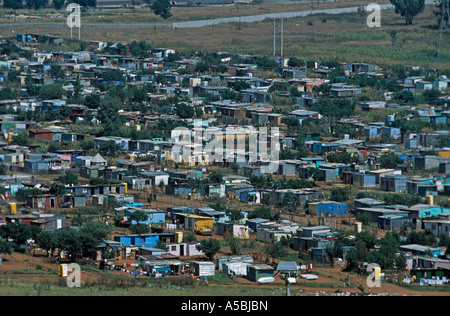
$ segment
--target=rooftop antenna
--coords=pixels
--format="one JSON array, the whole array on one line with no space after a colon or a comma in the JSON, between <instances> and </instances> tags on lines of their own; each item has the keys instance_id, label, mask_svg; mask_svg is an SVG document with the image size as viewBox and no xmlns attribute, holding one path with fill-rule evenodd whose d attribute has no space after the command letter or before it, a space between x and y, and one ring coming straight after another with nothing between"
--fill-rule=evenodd
<instances>
[{"instance_id":1,"label":"rooftop antenna","mask_svg":"<svg viewBox=\"0 0 450 316\"><path fill-rule=\"evenodd\" d=\"M437 47L437 55L439 58L439 54L440 46L442 42L442 33L445 26L446 28L450 17L449 2L450 0L442 0L441 6L442 6L440 11L441 15L439 30L438 40Z\"/></svg>"}]
</instances>

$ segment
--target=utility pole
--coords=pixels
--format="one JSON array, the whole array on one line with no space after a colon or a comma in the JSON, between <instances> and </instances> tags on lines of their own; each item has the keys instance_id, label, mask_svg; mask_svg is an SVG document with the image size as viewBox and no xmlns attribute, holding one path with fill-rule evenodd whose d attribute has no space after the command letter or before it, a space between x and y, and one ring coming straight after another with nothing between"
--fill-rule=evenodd
<instances>
[{"instance_id":1,"label":"utility pole","mask_svg":"<svg viewBox=\"0 0 450 316\"><path fill-rule=\"evenodd\" d=\"M273 42L273 56L275 59L276 55L276 19L274 19L274 27Z\"/></svg>"},{"instance_id":2,"label":"utility pole","mask_svg":"<svg viewBox=\"0 0 450 316\"><path fill-rule=\"evenodd\" d=\"M446 23L448 23L450 17L449 2L450 0L442 0L441 18L440 22L438 39L437 48L437 56L439 57L441 42L442 44L442 34L445 24L445 27L447 27Z\"/></svg>"},{"instance_id":3,"label":"utility pole","mask_svg":"<svg viewBox=\"0 0 450 316\"><path fill-rule=\"evenodd\" d=\"M283 30L284 32L283 27L283 18L281 18L281 58L283 58Z\"/></svg>"}]
</instances>

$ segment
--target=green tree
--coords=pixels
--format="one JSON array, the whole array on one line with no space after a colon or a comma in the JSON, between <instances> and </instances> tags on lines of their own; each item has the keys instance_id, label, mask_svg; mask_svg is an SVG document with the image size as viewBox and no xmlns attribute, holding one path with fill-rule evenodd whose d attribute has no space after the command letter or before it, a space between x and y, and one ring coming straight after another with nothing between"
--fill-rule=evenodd
<instances>
[{"instance_id":1,"label":"green tree","mask_svg":"<svg viewBox=\"0 0 450 316\"><path fill-rule=\"evenodd\" d=\"M249 89L251 88L250 84L245 81L241 80L238 80L234 82L233 86L234 90L238 91L238 92L242 90Z\"/></svg>"},{"instance_id":2,"label":"green tree","mask_svg":"<svg viewBox=\"0 0 450 316\"><path fill-rule=\"evenodd\" d=\"M397 165L403 163L403 160L395 155L395 153L391 152L390 153L384 154L384 155L380 157L380 164L381 168L386 169L392 169L397 168Z\"/></svg>"},{"instance_id":3,"label":"green tree","mask_svg":"<svg viewBox=\"0 0 450 316\"><path fill-rule=\"evenodd\" d=\"M268 92L271 93L276 91L281 92L287 92L289 88L290 87L288 83L284 82L275 82L269 87Z\"/></svg>"},{"instance_id":4,"label":"green tree","mask_svg":"<svg viewBox=\"0 0 450 316\"><path fill-rule=\"evenodd\" d=\"M185 234L183 234L183 242L192 243L197 241L197 239L196 235L192 232L188 232Z\"/></svg>"},{"instance_id":5,"label":"green tree","mask_svg":"<svg viewBox=\"0 0 450 316\"><path fill-rule=\"evenodd\" d=\"M9 240L7 239L12 239L16 244L21 245L25 244L25 243L28 239L32 237L30 228L26 224L19 222L16 222L12 223L7 223L6 225L0 226L0 236L4 239Z\"/></svg>"},{"instance_id":6,"label":"green tree","mask_svg":"<svg viewBox=\"0 0 450 316\"><path fill-rule=\"evenodd\" d=\"M431 230L427 230L423 232L421 232L413 231L407 234L407 243L410 244L416 244L426 246L434 246L438 243L436 238Z\"/></svg>"},{"instance_id":7,"label":"green tree","mask_svg":"<svg viewBox=\"0 0 450 316\"><path fill-rule=\"evenodd\" d=\"M79 234L79 239L82 245L81 250L83 256L88 256L97 249L97 246L108 236L108 231L106 225L102 222L87 221L84 225L80 227Z\"/></svg>"},{"instance_id":8,"label":"green tree","mask_svg":"<svg viewBox=\"0 0 450 316\"><path fill-rule=\"evenodd\" d=\"M293 117L283 117L282 119L282 123L286 124L289 129L294 128L298 128L300 127L300 123L298 119Z\"/></svg>"},{"instance_id":9,"label":"green tree","mask_svg":"<svg viewBox=\"0 0 450 316\"><path fill-rule=\"evenodd\" d=\"M52 84L48 85L45 85L41 87L39 95L41 98L50 99L61 99L65 92L65 91L60 84Z\"/></svg>"},{"instance_id":10,"label":"green tree","mask_svg":"<svg viewBox=\"0 0 450 316\"><path fill-rule=\"evenodd\" d=\"M195 107L195 117L198 118L202 118L202 117L204 113L201 107Z\"/></svg>"},{"instance_id":11,"label":"green tree","mask_svg":"<svg viewBox=\"0 0 450 316\"><path fill-rule=\"evenodd\" d=\"M237 255L241 253L242 249L242 243L241 239L232 235L226 239L226 240L229 247L232 255Z\"/></svg>"},{"instance_id":12,"label":"green tree","mask_svg":"<svg viewBox=\"0 0 450 316\"><path fill-rule=\"evenodd\" d=\"M196 246L197 250L201 251L208 257L210 261L214 261L214 255L219 251L221 247L219 241L213 238L208 238L210 239L205 239L201 240L200 244Z\"/></svg>"},{"instance_id":13,"label":"green tree","mask_svg":"<svg viewBox=\"0 0 450 316\"><path fill-rule=\"evenodd\" d=\"M4 240L0 240L0 254L12 254L13 250L13 245L9 242Z\"/></svg>"},{"instance_id":14,"label":"green tree","mask_svg":"<svg viewBox=\"0 0 450 316\"><path fill-rule=\"evenodd\" d=\"M101 121L103 129L103 135L108 136L116 136L118 133L122 124L122 120L118 112L121 109L122 105L121 101L117 98L112 97L108 96L100 101L98 115L98 119Z\"/></svg>"},{"instance_id":15,"label":"green tree","mask_svg":"<svg viewBox=\"0 0 450 316\"><path fill-rule=\"evenodd\" d=\"M83 7L90 7L95 8L97 3L97 0L71 0L71 2L76 3Z\"/></svg>"},{"instance_id":16,"label":"green tree","mask_svg":"<svg viewBox=\"0 0 450 316\"><path fill-rule=\"evenodd\" d=\"M354 271L359 265L360 261L357 250L358 249L351 249L349 250L346 255L346 265L345 270L348 271Z\"/></svg>"},{"instance_id":17,"label":"green tree","mask_svg":"<svg viewBox=\"0 0 450 316\"><path fill-rule=\"evenodd\" d=\"M170 11L172 7L172 6L169 0L145 0L145 2L149 5L150 9L154 12L155 15L159 15L160 16L164 19L168 19L173 15Z\"/></svg>"},{"instance_id":18,"label":"green tree","mask_svg":"<svg viewBox=\"0 0 450 316\"><path fill-rule=\"evenodd\" d=\"M130 226L130 229L133 234L142 235L140 234L145 234L149 233L150 229L148 225L142 224L135 224Z\"/></svg>"},{"instance_id":19,"label":"green tree","mask_svg":"<svg viewBox=\"0 0 450 316\"><path fill-rule=\"evenodd\" d=\"M411 91L403 90L402 91L396 92L394 95L394 99L399 102L404 104L405 103L410 103L415 101L415 97L413 93Z\"/></svg>"},{"instance_id":20,"label":"green tree","mask_svg":"<svg viewBox=\"0 0 450 316\"><path fill-rule=\"evenodd\" d=\"M63 6L65 2L65 0L53 0L53 4L56 10L58 10L62 9Z\"/></svg>"},{"instance_id":21,"label":"green tree","mask_svg":"<svg viewBox=\"0 0 450 316\"><path fill-rule=\"evenodd\" d=\"M382 269L389 269L394 267L397 254L400 244L399 237L397 233L388 232L383 238L378 241L379 248L378 251L371 252L372 257L368 260L369 262L378 263Z\"/></svg>"},{"instance_id":22,"label":"green tree","mask_svg":"<svg viewBox=\"0 0 450 316\"><path fill-rule=\"evenodd\" d=\"M15 99L18 97L18 91L9 87L4 87L4 88L0 90L0 100Z\"/></svg>"},{"instance_id":23,"label":"green tree","mask_svg":"<svg viewBox=\"0 0 450 316\"><path fill-rule=\"evenodd\" d=\"M304 62L301 60L295 57L290 57L292 58L289 58L288 62L288 66L290 67L297 68L295 67L300 67L304 65Z\"/></svg>"},{"instance_id":24,"label":"green tree","mask_svg":"<svg viewBox=\"0 0 450 316\"><path fill-rule=\"evenodd\" d=\"M231 209L226 211L227 216L229 216L231 221L238 221L244 218L244 214L240 211L242 210L235 209Z\"/></svg>"},{"instance_id":25,"label":"green tree","mask_svg":"<svg viewBox=\"0 0 450 316\"><path fill-rule=\"evenodd\" d=\"M68 227L54 231L54 239L56 242L56 247L60 252L63 251L69 256L67 257L74 258L81 257L83 252L83 247L79 231L78 229Z\"/></svg>"},{"instance_id":26,"label":"green tree","mask_svg":"<svg viewBox=\"0 0 450 316\"><path fill-rule=\"evenodd\" d=\"M98 94L92 94L87 96L86 96L84 100L84 105L91 109L97 109L100 105L100 95Z\"/></svg>"},{"instance_id":27,"label":"green tree","mask_svg":"<svg viewBox=\"0 0 450 316\"><path fill-rule=\"evenodd\" d=\"M358 163L360 162L360 158L357 154L353 154L353 155L347 152L342 152L340 153L330 153L326 155L326 158L328 162L333 163Z\"/></svg>"},{"instance_id":28,"label":"green tree","mask_svg":"<svg viewBox=\"0 0 450 316\"><path fill-rule=\"evenodd\" d=\"M274 239L269 243L265 243L263 252L269 257L274 259L275 258L280 258L286 255L287 251L285 246L283 245L281 241L275 241Z\"/></svg>"},{"instance_id":29,"label":"green tree","mask_svg":"<svg viewBox=\"0 0 450 316\"><path fill-rule=\"evenodd\" d=\"M53 251L57 246L57 242L55 239L55 234L51 231L43 231L36 237L36 242L42 249L46 250L49 254L50 257L52 253L53 253Z\"/></svg>"},{"instance_id":30,"label":"green tree","mask_svg":"<svg viewBox=\"0 0 450 316\"><path fill-rule=\"evenodd\" d=\"M288 210L291 212L295 212L300 204L300 201L297 195L292 192L288 192L284 195L283 202L283 206L287 206Z\"/></svg>"},{"instance_id":31,"label":"green tree","mask_svg":"<svg viewBox=\"0 0 450 316\"><path fill-rule=\"evenodd\" d=\"M104 142L103 141L99 149L100 152L109 156L113 157L117 156L117 155L122 148L121 145L112 140Z\"/></svg>"},{"instance_id":32,"label":"green tree","mask_svg":"<svg viewBox=\"0 0 450 316\"><path fill-rule=\"evenodd\" d=\"M280 218L280 213L278 212L272 212L270 208L266 206L263 206L256 208L251 212L249 213L248 217L249 219L256 218L262 218L272 220L276 220Z\"/></svg>"},{"instance_id":33,"label":"green tree","mask_svg":"<svg viewBox=\"0 0 450 316\"><path fill-rule=\"evenodd\" d=\"M423 0L390 0L390 1L393 5L395 9L395 13L399 14L403 17L405 18L406 25L411 25L415 16L423 12L423 11L425 7L425 1Z\"/></svg>"},{"instance_id":34,"label":"green tree","mask_svg":"<svg viewBox=\"0 0 450 316\"><path fill-rule=\"evenodd\" d=\"M4 0L3 3L3 7L9 9L16 10L24 8L24 6L22 0Z\"/></svg>"},{"instance_id":35,"label":"green tree","mask_svg":"<svg viewBox=\"0 0 450 316\"><path fill-rule=\"evenodd\" d=\"M221 172L217 171L218 172L211 172L209 176L208 175L209 183L222 183L223 178L223 174Z\"/></svg>"},{"instance_id":36,"label":"green tree","mask_svg":"<svg viewBox=\"0 0 450 316\"><path fill-rule=\"evenodd\" d=\"M441 95L441 91L437 89L433 89L429 90L425 90L422 92L422 96L425 101L429 103L430 103L434 100L438 99Z\"/></svg>"},{"instance_id":37,"label":"green tree","mask_svg":"<svg viewBox=\"0 0 450 316\"><path fill-rule=\"evenodd\" d=\"M44 192L37 188L28 189L24 188L21 188L16 192L15 197L17 200L22 202L25 201L27 196L32 196L44 194L42 193Z\"/></svg>"},{"instance_id":38,"label":"green tree","mask_svg":"<svg viewBox=\"0 0 450 316\"><path fill-rule=\"evenodd\" d=\"M28 9L33 9L38 10L43 7L47 5L48 4L48 0L26 0L26 5Z\"/></svg>"},{"instance_id":39,"label":"green tree","mask_svg":"<svg viewBox=\"0 0 450 316\"><path fill-rule=\"evenodd\" d=\"M175 61L180 61L182 59L180 55L175 53L169 53L166 58L165 60L170 63L177 62Z\"/></svg>"},{"instance_id":40,"label":"green tree","mask_svg":"<svg viewBox=\"0 0 450 316\"><path fill-rule=\"evenodd\" d=\"M79 141L79 146L84 150L88 151L96 148L96 142L92 139L86 139Z\"/></svg>"},{"instance_id":41,"label":"green tree","mask_svg":"<svg viewBox=\"0 0 450 316\"><path fill-rule=\"evenodd\" d=\"M345 99L340 99L322 98L312 105L312 110L319 112L322 115L326 117L332 117L337 118L348 117L354 114L355 107L355 103L353 101Z\"/></svg>"},{"instance_id":42,"label":"green tree","mask_svg":"<svg viewBox=\"0 0 450 316\"><path fill-rule=\"evenodd\" d=\"M325 170L317 168L309 168L308 173L308 177L313 179L315 181L325 181Z\"/></svg>"},{"instance_id":43,"label":"green tree","mask_svg":"<svg viewBox=\"0 0 450 316\"><path fill-rule=\"evenodd\" d=\"M56 183L52 183L50 187L49 192L58 196L64 196L66 192L65 187L63 184Z\"/></svg>"},{"instance_id":44,"label":"green tree","mask_svg":"<svg viewBox=\"0 0 450 316\"><path fill-rule=\"evenodd\" d=\"M345 188L332 188L330 198L330 200L338 202L343 202L348 201L349 197L348 194L348 190Z\"/></svg>"},{"instance_id":45,"label":"green tree","mask_svg":"<svg viewBox=\"0 0 450 316\"><path fill-rule=\"evenodd\" d=\"M29 137L29 132L26 130L20 130L17 135L13 136L13 143L22 146L28 146L31 144L31 140Z\"/></svg>"},{"instance_id":46,"label":"green tree","mask_svg":"<svg viewBox=\"0 0 450 316\"><path fill-rule=\"evenodd\" d=\"M77 185L79 181L79 179L78 175L70 171L69 171L59 177L55 179L58 181L59 181L64 184L70 184Z\"/></svg>"},{"instance_id":47,"label":"green tree","mask_svg":"<svg viewBox=\"0 0 450 316\"><path fill-rule=\"evenodd\" d=\"M368 231L362 231L356 235L355 242L361 241L366 247L368 249L373 249L376 245L377 240L376 236Z\"/></svg>"},{"instance_id":48,"label":"green tree","mask_svg":"<svg viewBox=\"0 0 450 316\"><path fill-rule=\"evenodd\" d=\"M124 81L125 76L124 72L118 69L111 69L103 72L102 75L103 79L107 81Z\"/></svg>"},{"instance_id":49,"label":"green tree","mask_svg":"<svg viewBox=\"0 0 450 316\"><path fill-rule=\"evenodd\" d=\"M343 247L346 246L353 246L348 239L344 236L340 234L336 237L334 244L327 246L326 251L330 259L332 260L335 258L343 258Z\"/></svg>"},{"instance_id":50,"label":"green tree","mask_svg":"<svg viewBox=\"0 0 450 316\"><path fill-rule=\"evenodd\" d=\"M193 107L189 105L182 103L180 103L176 105L176 111L177 115L181 118L193 118L195 113L195 111Z\"/></svg>"},{"instance_id":51,"label":"green tree","mask_svg":"<svg viewBox=\"0 0 450 316\"><path fill-rule=\"evenodd\" d=\"M142 224L142 222L146 222L148 220L148 216L144 211L138 210L137 210L130 215L129 220L134 224Z\"/></svg>"},{"instance_id":52,"label":"green tree","mask_svg":"<svg viewBox=\"0 0 450 316\"><path fill-rule=\"evenodd\" d=\"M49 71L49 73L52 77L57 78L63 78L64 76L64 71L63 71L61 66L59 65L51 65L51 67Z\"/></svg>"}]
</instances>

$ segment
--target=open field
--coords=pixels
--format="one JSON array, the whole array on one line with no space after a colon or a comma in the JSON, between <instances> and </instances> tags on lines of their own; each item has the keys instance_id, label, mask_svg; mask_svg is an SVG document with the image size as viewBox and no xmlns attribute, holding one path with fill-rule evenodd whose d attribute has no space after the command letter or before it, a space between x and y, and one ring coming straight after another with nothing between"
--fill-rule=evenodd
<instances>
[{"instance_id":1,"label":"open field","mask_svg":"<svg viewBox=\"0 0 450 316\"><path fill-rule=\"evenodd\" d=\"M329 9L368 5L371 2L360 0L343 0L341 1L317 1L307 2L267 3L255 5L224 5L197 7L174 7L171 9L172 17L166 20L152 13L148 8L98 9L86 11L82 11L82 22L87 23L113 24L118 23L124 24L131 23L164 23L166 24L185 21L202 20L229 17L233 17L264 14ZM37 22L44 22L49 23L66 21L67 11L64 9L59 10L51 9L42 9L38 11L25 9L21 10L17 10L15 16L11 14L11 10L0 9L0 22L4 23L21 22L28 23ZM390 3L384 0L376 3L381 4Z\"/></svg>"},{"instance_id":2,"label":"open field","mask_svg":"<svg viewBox=\"0 0 450 316\"><path fill-rule=\"evenodd\" d=\"M335 15L313 15L301 18L284 19L284 34L283 57L295 57L312 60L336 60L340 62L362 62L373 63L384 66L393 65L409 65L432 66L439 70L450 69L450 35L445 31L439 57L437 53L437 44L438 32L432 6L427 6L424 12L416 17L412 25L405 26L403 18L390 10L381 11L381 28L368 28L366 24L366 16L351 13ZM90 12L90 17L82 18L82 22L92 22L106 24L102 27L81 27L81 37L82 41L97 40L108 42L128 42L145 40L155 47L171 47L183 53L198 51L228 51L233 53L273 55L273 36L274 26L272 20L252 23L231 23L191 29L187 28L179 29L152 27L151 22L159 23L163 21L154 18L154 14L141 8L134 18L132 12L109 10L96 17ZM46 33L65 37L65 45L52 48L59 49L74 49L78 47L76 41L70 43L70 31L68 27L51 27L51 22L46 25L14 26L11 20L2 20L1 35L8 37L20 32ZM174 17L168 20L171 22L238 15L236 7L219 7L209 8L173 8ZM254 14L263 11L262 7L270 7L269 12L287 12L291 10L302 10L306 5L310 11L312 4L269 4L262 6L242 6L239 10L239 15ZM315 5L321 9L334 5L354 6L365 2L348 1L344 2ZM277 26L277 41L276 54L280 55L280 30ZM132 24L146 19L146 24ZM74 37L78 37L78 31L74 29Z\"/></svg>"}]
</instances>

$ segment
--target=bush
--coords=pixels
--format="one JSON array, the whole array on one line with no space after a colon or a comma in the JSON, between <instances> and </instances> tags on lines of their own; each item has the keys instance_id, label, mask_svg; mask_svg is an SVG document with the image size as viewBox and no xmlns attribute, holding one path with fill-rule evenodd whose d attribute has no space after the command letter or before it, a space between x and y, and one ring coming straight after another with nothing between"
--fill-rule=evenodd
<instances>
[{"instance_id":1,"label":"bush","mask_svg":"<svg viewBox=\"0 0 450 316\"><path fill-rule=\"evenodd\" d=\"M333 201L340 202L344 202L348 200L349 198L348 194L348 190L344 188L334 188L331 190L331 194L330 199Z\"/></svg>"}]
</instances>

